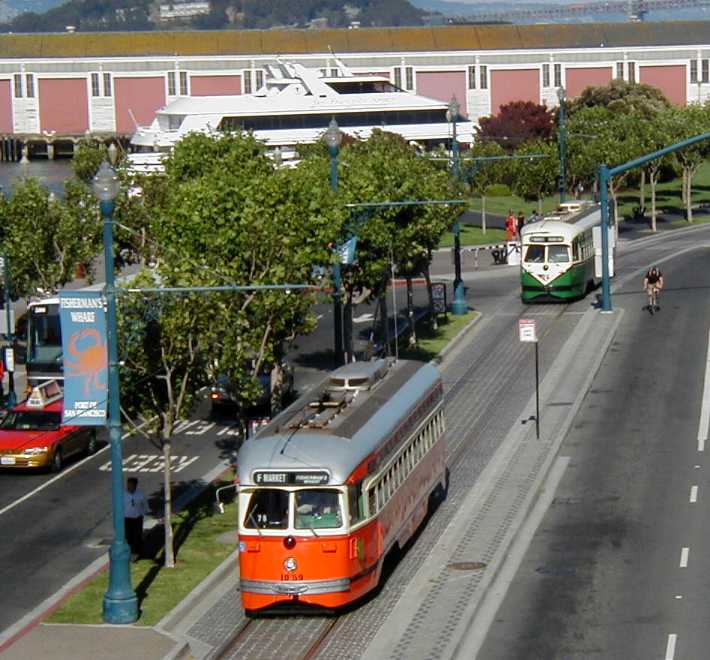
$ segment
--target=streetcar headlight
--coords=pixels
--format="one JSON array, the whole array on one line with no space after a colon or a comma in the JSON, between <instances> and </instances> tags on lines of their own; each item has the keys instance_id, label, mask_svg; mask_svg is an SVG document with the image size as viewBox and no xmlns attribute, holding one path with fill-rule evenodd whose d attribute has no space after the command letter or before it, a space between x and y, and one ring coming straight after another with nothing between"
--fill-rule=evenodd
<instances>
[{"instance_id":1,"label":"streetcar headlight","mask_svg":"<svg viewBox=\"0 0 710 660\"><path fill-rule=\"evenodd\" d=\"M297 563L294 557L289 557L284 561L283 565L285 570L291 572L295 571L297 568Z\"/></svg>"}]
</instances>

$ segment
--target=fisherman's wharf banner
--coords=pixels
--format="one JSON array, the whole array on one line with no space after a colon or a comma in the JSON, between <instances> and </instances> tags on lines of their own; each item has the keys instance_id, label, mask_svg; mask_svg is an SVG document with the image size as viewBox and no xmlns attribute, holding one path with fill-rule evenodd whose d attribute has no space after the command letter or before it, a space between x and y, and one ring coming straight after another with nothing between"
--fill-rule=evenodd
<instances>
[{"instance_id":1,"label":"fisherman's wharf banner","mask_svg":"<svg viewBox=\"0 0 710 660\"><path fill-rule=\"evenodd\" d=\"M64 393L63 424L100 426L105 424L108 405L108 372L106 315L101 291L62 291L60 295L60 318L63 353Z\"/></svg>"}]
</instances>

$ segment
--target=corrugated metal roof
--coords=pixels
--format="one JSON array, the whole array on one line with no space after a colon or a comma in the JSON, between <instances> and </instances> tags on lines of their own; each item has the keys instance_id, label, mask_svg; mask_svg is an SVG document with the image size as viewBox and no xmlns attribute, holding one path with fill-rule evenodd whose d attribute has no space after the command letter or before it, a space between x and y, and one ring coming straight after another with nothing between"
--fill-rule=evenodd
<instances>
[{"instance_id":1,"label":"corrugated metal roof","mask_svg":"<svg viewBox=\"0 0 710 660\"><path fill-rule=\"evenodd\" d=\"M254 55L297 54L327 52L330 46L336 53L509 50L652 46L710 45L710 22L680 22L667 22L524 26L512 25L460 26L307 30L280 30L102 33L17 34L0 35L0 58L114 57L129 56Z\"/></svg>"}]
</instances>

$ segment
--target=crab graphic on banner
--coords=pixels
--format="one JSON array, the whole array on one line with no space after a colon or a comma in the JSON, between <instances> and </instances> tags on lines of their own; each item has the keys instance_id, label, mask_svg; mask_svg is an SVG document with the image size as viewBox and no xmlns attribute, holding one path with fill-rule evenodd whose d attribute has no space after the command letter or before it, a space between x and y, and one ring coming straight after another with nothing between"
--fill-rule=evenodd
<instances>
[{"instance_id":1,"label":"crab graphic on banner","mask_svg":"<svg viewBox=\"0 0 710 660\"><path fill-rule=\"evenodd\" d=\"M106 419L108 370L105 309L101 291L68 291L60 293L60 316L64 361L64 400L63 423L75 425L103 425Z\"/></svg>"}]
</instances>

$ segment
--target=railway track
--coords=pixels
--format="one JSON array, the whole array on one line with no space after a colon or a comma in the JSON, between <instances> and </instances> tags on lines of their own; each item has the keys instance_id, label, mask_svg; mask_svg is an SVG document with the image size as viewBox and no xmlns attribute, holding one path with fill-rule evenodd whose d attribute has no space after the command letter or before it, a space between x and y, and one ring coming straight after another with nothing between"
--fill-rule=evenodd
<instances>
[{"instance_id":1,"label":"railway track","mask_svg":"<svg viewBox=\"0 0 710 660\"><path fill-rule=\"evenodd\" d=\"M217 653L213 656L213 660L261 660L278 656L281 660L313 660L327 649L328 643L336 639L339 622L346 623L350 615L331 617L290 617L246 619ZM499 383L499 387L487 387L485 394L477 402L477 410L473 417L468 417L465 430L452 428L448 432L447 465L452 469L471 445L467 440L471 432L479 433L488 423L483 417L500 394L499 390L507 385L519 369L518 359L509 364L498 362L494 350L484 350L479 358L473 361L458 378L452 380L444 398L447 406L457 406L458 394L467 383L482 372L486 373L486 380ZM546 321L540 332L540 339L544 338L568 309L569 305L565 304L556 309L554 314L544 317ZM540 309L539 305L527 305L515 318L511 326L517 324L517 318L523 318ZM525 350L517 346L515 350Z\"/></svg>"},{"instance_id":2,"label":"railway track","mask_svg":"<svg viewBox=\"0 0 710 660\"><path fill-rule=\"evenodd\" d=\"M265 651L265 640L273 641L278 634L286 640L282 648L278 648L278 657L284 660L314 660L336 627L340 617L288 618L248 619L220 649L212 656L211 660L261 660L266 657L273 657L269 651ZM284 629L302 628L289 635Z\"/></svg>"}]
</instances>

